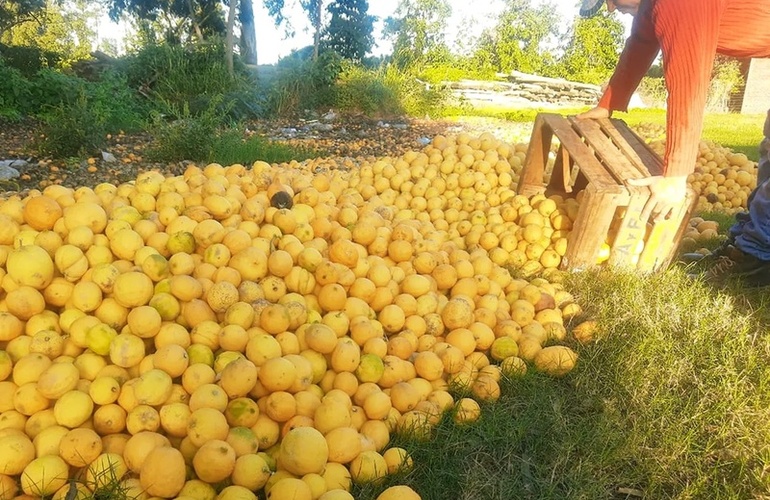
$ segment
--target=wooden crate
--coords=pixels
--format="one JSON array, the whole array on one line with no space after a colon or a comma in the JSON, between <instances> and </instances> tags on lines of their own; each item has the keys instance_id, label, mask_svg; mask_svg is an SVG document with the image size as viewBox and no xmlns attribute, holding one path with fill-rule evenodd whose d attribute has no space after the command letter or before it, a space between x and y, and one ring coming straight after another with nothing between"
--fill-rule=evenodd
<instances>
[{"instance_id":1,"label":"wooden crate","mask_svg":"<svg viewBox=\"0 0 770 500\"><path fill-rule=\"evenodd\" d=\"M645 187L627 186L625 180L662 174L662 159L620 119L582 120L551 113L540 113L535 121L527 156L518 184L518 193L529 196L539 193L547 195L558 194L565 197L575 197L582 191L578 214L568 239L567 249L561 264L561 269L584 269L599 265L602 246L607 242L610 246L609 256L602 265L631 268L646 272L657 271L667 266L672 259L697 202L697 195L691 190L669 219L661 222L641 221L641 212L651 192ZM554 139L559 141L550 181L546 183L546 170ZM645 243L642 252L638 253L641 240Z\"/></svg>"}]
</instances>

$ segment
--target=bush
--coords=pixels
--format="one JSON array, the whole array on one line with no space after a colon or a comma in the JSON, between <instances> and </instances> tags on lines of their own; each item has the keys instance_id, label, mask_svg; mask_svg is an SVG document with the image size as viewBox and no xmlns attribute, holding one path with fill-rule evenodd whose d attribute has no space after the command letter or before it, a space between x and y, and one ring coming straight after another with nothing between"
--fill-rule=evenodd
<instances>
[{"instance_id":1,"label":"bush","mask_svg":"<svg viewBox=\"0 0 770 500\"><path fill-rule=\"evenodd\" d=\"M367 69L349 63L340 74L334 88L334 107L340 111L355 112L361 112L368 115L379 114L401 114L403 110L399 101L397 88L393 88L388 85L381 71Z\"/></svg>"},{"instance_id":2,"label":"bush","mask_svg":"<svg viewBox=\"0 0 770 500\"><path fill-rule=\"evenodd\" d=\"M40 152L59 158L95 155L104 144L108 121L106 116L99 113L99 109L93 107L86 93L84 92L71 104L61 103L44 117L43 137L39 144Z\"/></svg>"},{"instance_id":3,"label":"bush","mask_svg":"<svg viewBox=\"0 0 770 500\"><path fill-rule=\"evenodd\" d=\"M35 116L44 115L62 106L73 105L86 91L87 82L79 77L68 75L54 69L41 69L31 80L30 99L25 109L26 114Z\"/></svg>"},{"instance_id":4,"label":"bush","mask_svg":"<svg viewBox=\"0 0 770 500\"><path fill-rule=\"evenodd\" d=\"M342 71L342 59L334 52L328 51L322 53L316 61L305 59L296 54L287 57L280 60L276 69L276 74L270 86L268 100L270 112L281 116L296 115L306 109L318 109L334 105L334 85Z\"/></svg>"},{"instance_id":5,"label":"bush","mask_svg":"<svg viewBox=\"0 0 770 500\"><path fill-rule=\"evenodd\" d=\"M401 71L392 65L369 69L359 65L345 64L336 81L332 90L334 98L331 105L341 111L360 112L370 115L395 115L406 114L414 116L430 115L435 116L443 114L449 92L440 86L424 82L413 73Z\"/></svg>"},{"instance_id":6,"label":"bush","mask_svg":"<svg viewBox=\"0 0 770 500\"><path fill-rule=\"evenodd\" d=\"M142 112L134 93L127 86L125 78L113 72L106 73L102 79L96 82L91 82L50 70L43 70L33 82L30 93L34 96L30 101L31 108L29 112L43 119L44 123L43 131L44 137L39 146L42 152L57 157L65 157L94 154L103 146L107 133L139 130L143 126Z\"/></svg>"},{"instance_id":7,"label":"bush","mask_svg":"<svg viewBox=\"0 0 770 500\"><path fill-rule=\"evenodd\" d=\"M439 116L443 114L445 104L449 95L448 90L436 85L427 85L418 80L416 76L408 72L399 71L396 67L390 65L384 71L383 77L387 86L395 90L402 109L407 114L413 116Z\"/></svg>"},{"instance_id":8,"label":"bush","mask_svg":"<svg viewBox=\"0 0 770 500\"><path fill-rule=\"evenodd\" d=\"M639 95L647 106L654 108L665 108L667 97L667 91L663 77L648 77L643 78L638 89Z\"/></svg>"},{"instance_id":9,"label":"bush","mask_svg":"<svg viewBox=\"0 0 770 500\"><path fill-rule=\"evenodd\" d=\"M30 98L30 82L23 76L19 70L5 65L0 58L0 118L13 121L20 119L25 114L24 109Z\"/></svg>"},{"instance_id":10,"label":"bush","mask_svg":"<svg viewBox=\"0 0 770 500\"><path fill-rule=\"evenodd\" d=\"M223 115L219 113L219 108L224 98L220 95L213 98L206 109L199 113L194 115L186 102L180 107L172 103L166 103L167 110L166 114L154 112L151 132L155 139L148 152L148 157L153 160L166 162L187 160L198 161L204 161L210 158L224 121Z\"/></svg>"},{"instance_id":11,"label":"bush","mask_svg":"<svg viewBox=\"0 0 770 500\"><path fill-rule=\"evenodd\" d=\"M126 77L115 72L111 71L104 74L98 82L86 84L89 102L95 114L104 117L108 134L120 131L133 131L140 130L145 122L144 117L149 111L142 107L134 91L129 88Z\"/></svg>"},{"instance_id":12,"label":"bush","mask_svg":"<svg viewBox=\"0 0 770 500\"><path fill-rule=\"evenodd\" d=\"M715 63L709 88L709 94L706 106L707 111L723 113L727 112L731 96L733 95L744 82L741 70L740 63L734 59L729 59L723 56L718 56Z\"/></svg>"},{"instance_id":13,"label":"bush","mask_svg":"<svg viewBox=\"0 0 770 500\"><path fill-rule=\"evenodd\" d=\"M6 66L19 70L23 76L30 78L37 74L40 70L45 69L54 68L60 60L60 56L54 52L44 50L38 47L20 46L11 46L0 44L0 57Z\"/></svg>"},{"instance_id":14,"label":"bush","mask_svg":"<svg viewBox=\"0 0 770 500\"><path fill-rule=\"evenodd\" d=\"M419 74L420 79L432 83L439 83L445 81L458 81L463 79L496 80L495 71L489 69L485 70L482 68L468 68L466 64L462 61L458 61L458 65L432 65L425 68Z\"/></svg>"},{"instance_id":15,"label":"bush","mask_svg":"<svg viewBox=\"0 0 770 500\"><path fill-rule=\"evenodd\" d=\"M150 99L151 104L161 111L169 104L181 109L187 107L192 116L197 116L210 108L210 103L215 97L220 103L220 113L227 108L231 119L238 119L250 116L255 117L263 113L263 105L257 93L256 83L242 64L236 64L235 75L230 75L226 66L223 44L217 39L207 43L188 46L150 45L124 60L120 69L125 73L129 87L137 89Z\"/></svg>"}]
</instances>

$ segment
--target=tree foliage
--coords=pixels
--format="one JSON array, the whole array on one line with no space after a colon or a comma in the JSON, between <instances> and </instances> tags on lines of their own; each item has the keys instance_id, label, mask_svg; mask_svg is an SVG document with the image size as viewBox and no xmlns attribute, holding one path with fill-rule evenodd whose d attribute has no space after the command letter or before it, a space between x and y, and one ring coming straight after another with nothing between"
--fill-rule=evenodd
<instances>
[{"instance_id":1,"label":"tree foliage","mask_svg":"<svg viewBox=\"0 0 770 500\"><path fill-rule=\"evenodd\" d=\"M45 0L0 0L0 37L6 31L12 27L27 21L32 21L36 19L36 15L45 8Z\"/></svg>"},{"instance_id":2,"label":"tree foliage","mask_svg":"<svg viewBox=\"0 0 770 500\"><path fill-rule=\"evenodd\" d=\"M476 51L476 59L484 66L500 72L520 71L530 73L543 73L554 63L552 54L543 44L556 36L557 16L555 6L549 2L535 7L529 0L506 0L505 8L494 28L483 33Z\"/></svg>"},{"instance_id":3,"label":"tree foliage","mask_svg":"<svg viewBox=\"0 0 770 500\"><path fill-rule=\"evenodd\" d=\"M32 47L38 49L43 53L57 54L57 64L65 67L76 61L90 57L96 35L94 25L99 13L93 6L84 0L70 0L72 1L54 2L39 11L30 19L19 23L4 32L0 37L1 42L10 46Z\"/></svg>"},{"instance_id":4,"label":"tree foliage","mask_svg":"<svg viewBox=\"0 0 770 500\"><path fill-rule=\"evenodd\" d=\"M617 63L624 41L624 27L613 14L604 10L592 18L576 18L571 28L567 44L559 65L559 76L587 83L599 84L607 80L611 75Z\"/></svg>"},{"instance_id":5,"label":"tree foliage","mask_svg":"<svg viewBox=\"0 0 770 500\"><path fill-rule=\"evenodd\" d=\"M361 63L366 55L371 50L374 43L373 33L374 17L368 14L369 5L367 0L335 0L327 8L330 14L330 20L323 37L323 45L325 49L333 50L344 58L357 63Z\"/></svg>"},{"instance_id":6,"label":"tree foliage","mask_svg":"<svg viewBox=\"0 0 770 500\"><path fill-rule=\"evenodd\" d=\"M393 40L393 62L401 69L422 67L428 63L432 63L446 61L450 51L446 45L444 33L447 27L447 22L452 12L451 7L447 0L401 0L394 16L385 19L385 35Z\"/></svg>"},{"instance_id":7,"label":"tree foliage","mask_svg":"<svg viewBox=\"0 0 770 500\"><path fill-rule=\"evenodd\" d=\"M179 43L184 42L194 36L200 40L209 36L224 36L226 31L225 19L221 3L215 0L107 0L107 5L110 18L116 21L127 15L139 20L149 22L158 39L164 40L170 43Z\"/></svg>"}]
</instances>

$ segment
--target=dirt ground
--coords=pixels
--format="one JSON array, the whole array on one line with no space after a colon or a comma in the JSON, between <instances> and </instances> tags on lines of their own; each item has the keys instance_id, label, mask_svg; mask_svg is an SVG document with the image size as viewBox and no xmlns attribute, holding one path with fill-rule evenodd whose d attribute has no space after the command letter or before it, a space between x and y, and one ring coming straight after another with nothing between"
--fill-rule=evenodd
<instances>
[{"instance_id":1,"label":"dirt ground","mask_svg":"<svg viewBox=\"0 0 770 500\"><path fill-rule=\"evenodd\" d=\"M531 131L531 124L514 123L492 118L467 117L462 119L438 120L398 119L386 122L361 118L338 118L328 127L310 127L304 122L280 120L252 122L247 127L248 133L255 134L290 145L318 151L320 157L357 158L362 157L398 156L409 150L420 150L426 141L440 134L452 135L464 132L477 136L484 132L490 132L497 138L511 143L528 142ZM105 151L114 157L114 161L107 161L101 156L77 159L55 160L39 156L34 145L38 130L33 122L0 126L0 160L22 159L28 162L27 166L15 167L21 174L19 178L0 182L0 193L25 193L32 189L40 189L52 184L61 184L69 187L94 186L100 183L120 184L135 179L139 173L149 170L157 170L169 175L177 175L184 171L191 162L155 163L147 161L144 156L153 138L146 134L119 134L109 138Z\"/></svg>"}]
</instances>

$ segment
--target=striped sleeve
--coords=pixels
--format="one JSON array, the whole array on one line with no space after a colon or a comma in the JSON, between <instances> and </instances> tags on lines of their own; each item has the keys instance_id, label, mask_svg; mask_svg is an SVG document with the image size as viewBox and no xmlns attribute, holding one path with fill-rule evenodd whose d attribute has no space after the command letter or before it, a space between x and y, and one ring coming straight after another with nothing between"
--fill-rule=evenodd
<instances>
[{"instance_id":1,"label":"striped sleeve","mask_svg":"<svg viewBox=\"0 0 770 500\"><path fill-rule=\"evenodd\" d=\"M664 166L666 176L687 175L693 171L701 135L709 85L718 43L720 19L726 7L727 0L658 0L655 5L653 15L656 33L661 45L665 79L668 92L667 111L667 136Z\"/></svg>"},{"instance_id":2,"label":"striped sleeve","mask_svg":"<svg viewBox=\"0 0 770 500\"><path fill-rule=\"evenodd\" d=\"M612 111L627 111L627 107L633 94L660 51L660 46L656 37L651 18L651 13L646 2L644 2L633 22L631 33L626 42L615 70L603 95L599 102L599 106Z\"/></svg>"}]
</instances>

